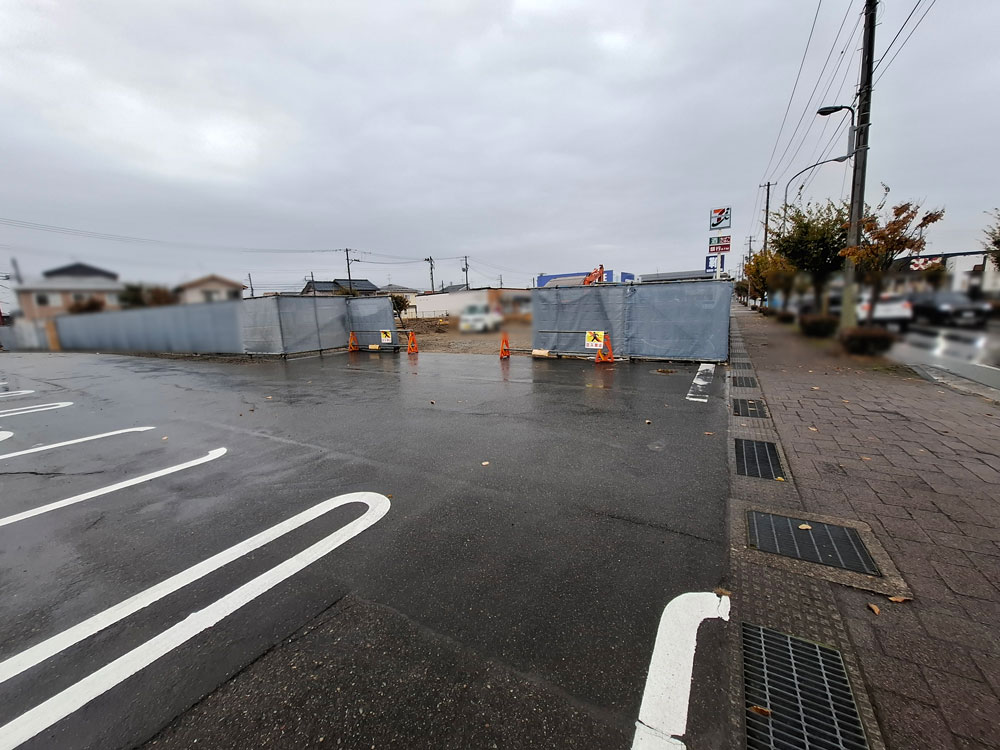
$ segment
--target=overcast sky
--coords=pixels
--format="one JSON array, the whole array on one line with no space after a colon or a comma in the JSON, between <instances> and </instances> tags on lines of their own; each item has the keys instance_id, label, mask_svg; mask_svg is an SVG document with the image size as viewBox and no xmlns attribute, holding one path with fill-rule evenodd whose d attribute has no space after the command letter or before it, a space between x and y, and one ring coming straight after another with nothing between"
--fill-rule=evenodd
<instances>
[{"instance_id":1,"label":"overcast sky","mask_svg":"<svg viewBox=\"0 0 1000 750\"><path fill-rule=\"evenodd\" d=\"M123 279L172 284L211 272L244 280L252 272L256 291L297 287L311 270L319 279L346 275L343 253L268 253L222 248L360 249L353 273L376 282L428 286L427 254L439 258L436 281L459 282L460 256L468 254L472 284L529 285L535 274L586 270L598 265L637 273L698 268L704 263L710 208L732 204L734 257L754 234L760 247L760 184L770 178L775 206L791 174L819 159L840 120L812 115L818 104L851 103L857 78L861 0L822 1L808 54L772 164L768 165L818 5L813 0L757 1L566 2L554 0L398 2L135 0L6 0L0 4L0 218L219 247L214 249L128 243L0 226L0 272L16 257L25 276L77 259L119 272ZM888 60L933 0L923 0L876 76L869 167L869 197L886 181L894 196L948 209L929 237L934 251L977 250L987 210L999 204L997 146L1000 3L984 0L947 0L936 4L890 65ZM808 200L847 197L845 165L820 166L803 194ZM881 2L876 58L881 56L917 0ZM829 157L844 152L847 136L835 138ZM0 303L9 305L12 294L0 288Z\"/></svg>"}]
</instances>

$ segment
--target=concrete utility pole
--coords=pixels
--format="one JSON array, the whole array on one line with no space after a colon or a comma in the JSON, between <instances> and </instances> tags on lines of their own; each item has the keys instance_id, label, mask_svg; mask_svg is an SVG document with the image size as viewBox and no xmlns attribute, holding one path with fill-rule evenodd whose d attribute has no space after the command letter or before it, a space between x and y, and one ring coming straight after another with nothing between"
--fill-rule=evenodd
<instances>
[{"instance_id":1,"label":"concrete utility pole","mask_svg":"<svg viewBox=\"0 0 1000 750\"><path fill-rule=\"evenodd\" d=\"M463 270L465 274L465 287L467 291L469 289L468 270L469 272L468 261L468 256L464 256L464 263Z\"/></svg>"},{"instance_id":2,"label":"concrete utility pole","mask_svg":"<svg viewBox=\"0 0 1000 750\"><path fill-rule=\"evenodd\" d=\"M252 276L249 272L248 275L248 279L250 290L251 298L253 298L254 294L253 284L252 280Z\"/></svg>"},{"instance_id":3,"label":"concrete utility pole","mask_svg":"<svg viewBox=\"0 0 1000 750\"><path fill-rule=\"evenodd\" d=\"M314 316L317 339L317 350L318 348L320 358L322 359L322 344L316 298L317 290L316 292L315 280L313 272L310 272L310 277L313 302Z\"/></svg>"},{"instance_id":4,"label":"concrete utility pole","mask_svg":"<svg viewBox=\"0 0 1000 750\"><path fill-rule=\"evenodd\" d=\"M861 75L858 94L858 120L855 138L853 173L848 247L860 247L862 238L862 224L865 201L865 190L870 124L875 38L876 14L878 0L866 0L864 13L865 17L862 52ZM849 257L844 264L844 287L842 297L841 330L856 326L855 264Z\"/></svg>"},{"instance_id":5,"label":"concrete utility pole","mask_svg":"<svg viewBox=\"0 0 1000 750\"><path fill-rule=\"evenodd\" d=\"M433 275L435 263L433 257L429 256L423 260L429 263L430 271L430 291L433 292L435 288L434 283L434 275Z\"/></svg>"},{"instance_id":6,"label":"concrete utility pole","mask_svg":"<svg viewBox=\"0 0 1000 750\"><path fill-rule=\"evenodd\" d=\"M350 258L349 254L352 250L350 248L346 248L342 251L345 252L345 256L346 260L349 285L349 290L352 296L353 294L353 282L351 276L351 269L350 267L353 260Z\"/></svg>"},{"instance_id":7,"label":"concrete utility pole","mask_svg":"<svg viewBox=\"0 0 1000 750\"><path fill-rule=\"evenodd\" d=\"M776 183L767 182L764 187L766 187L766 197L765 214L764 231L763 250L766 251L767 249L769 233L769 213L770 191L770 187Z\"/></svg>"}]
</instances>

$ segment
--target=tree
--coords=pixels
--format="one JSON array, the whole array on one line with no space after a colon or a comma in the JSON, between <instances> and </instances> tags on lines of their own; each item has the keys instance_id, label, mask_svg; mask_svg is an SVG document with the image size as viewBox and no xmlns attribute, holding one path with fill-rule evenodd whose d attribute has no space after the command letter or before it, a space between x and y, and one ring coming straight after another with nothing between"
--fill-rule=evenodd
<instances>
[{"instance_id":1,"label":"tree","mask_svg":"<svg viewBox=\"0 0 1000 750\"><path fill-rule=\"evenodd\" d=\"M85 300L74 302L68 307L68 312L72 314L98 312L102 311L105 306L104 300L97 297L91 296Z\"/></svg>"},{"instance_id":2,"label":"tree","mask_svg":"<svg viewBox=\"0 0 1000 750\"><path fill-rule=\"evenodd\" d=\"M161 286L147 286L135 283L127 283L118 296L121 307L125 308L136 307L169 305L177 303L176 297L168 288Z\"/></svg>"},{"instance_id":3,"label":"tree","mask_svg":"<svg viewBox=\"0 0 1000 750\"><path fill-rule=\"evenodd\" d=\"M995 208L992 212L986 212L995 219L995 223L987 227L984 231L987 239L981 243L996 269L1000 271L1000 209Z\"/></svg>"},{"instance_id":4,"label":"tree","mask_svg":"<svg viewBox=\"0 0 1000 750\"><path fill-rule=\"evenodd\" d=\"M783 288L774 282L778 281L785 284L785 272L789 273L790 278L794 280L794 271L787 259L769 249L757 252L746 261L745 272L750 288L755 296L765 298L770 290Z\"/></svg>"},{"instance_id":5,"label":"tree","mask_svg":"<svg viewBox=\"0 0 1000 750\"><path fill-rule=\"evenodd\" d=\"M796 271L788 259L783 256L775 254L775 259L769 272L767 280L769 288L782 292L782 311L787 310L792 290L796 277Z\"/></svg>"},{"instance_id":6,"label":"tree","mask_svg":"<svg viewBox=\"0 0 1000 750\"><path fill-rule=\"evenodd\" d=\"M792 266L809 275L813 285L815 308L825 308L824 291L831 276L844 265L841 253L847 242L848 212L847 204L828 201L823 204L808 203L803 207L787 206L782 209L788 213L776 212L772 215L772 225L779 227L770 242L775 251L789 261Z\"/></svg>"},{"instance_id":7,"label":"tree","mask_svg":"<svg viewBox=\"0 0 1000 750\"><path fill-rule=\"evenodd\" d=\"M738 300L742 301L748 298L749 288L749 283L745 280L740 280L734 283L734 292Z\"/></svg>"},{"instance_id":8,"label":"tree","mask_svg":"<svg viewBox=\"0 0 1000 750\"><path fill-rule=\"evenodd\" d=\"M884 196L874 212L867 212L862 221L862 238L861 247L845 247L841 254L853 259L862 277L871 287L871 297L867 315L868 322L872 322L886 272L897 259L906 255L918 254L926 247L925 231L931 225L941 220L944 215L944 209L928 210L920 217L920 205L912 202L906 202L896 205L886 214L880 215L888 196L889 188L883 184Z\"/></svg>"},{"instance_id":9,"label":"tree","mask_svg":"<svg viewBox=\"0 0 1000 750\"><path fill-rule=\"evenodd\" d=\"M165 287L159 286L155 286L146 288L144 297L147 305L152 306L171 305L177 303L177 298L170 290Z\"/></svg>"},{"instance_id":10,"label":"tree","mask_svg":"<svg viewBox=\"0 0 1000 750\"><path fill-rule=\"evenodd\" d=\"M391 294L390 298L394 312L402 326L402 315L411 305L409 300L405 295L397 294Z\"/></svg>"}]
</instances>

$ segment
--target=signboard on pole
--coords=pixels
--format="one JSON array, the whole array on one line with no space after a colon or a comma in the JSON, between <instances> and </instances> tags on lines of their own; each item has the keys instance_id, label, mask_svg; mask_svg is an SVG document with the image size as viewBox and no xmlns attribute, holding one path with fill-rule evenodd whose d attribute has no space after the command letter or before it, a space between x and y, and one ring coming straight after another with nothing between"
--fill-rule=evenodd
<instances>
[{"instance_id":1,"label":"signboard on pole","mask_svg":"<svg viewBox=\"0 0 1000 750\"><path fill-rule=\"evenodd\" d=\"M721 208L715 208L711 210L710 219L710 230L717 230L731 228L731 207L723 207Z\"/></svg>"},{"instance_id":2,"label":"signboard on pole","mask_svg":"<svg viewBox=\"0 0 1000 750\"><path fill-rule=\"evenodd\" d=\"M721 236L709 237L709 253L719 253L730 252L731 244L731 235Z\"/></svg>"},{"instance_id":3,"label":"signboard on pole","mask_svg":"<svg viewBox=\"0 0 1000 750\"><path fill-rule=\"evenodd\" d=\"M605 332L603 331L586 331L585 348L602 350L603 348Z\"/></svg>"},{"instance_id":4,"label":"signboard on pole","mask_svg":"<svg viewBox=\"0 0 1000 750\"><path fill-rule=\"evenodd\" d=\"M380 335L381 343L386 344L392 344L392 330L380 330Z\"/></svg>"},{"instance_id":5,"label":"signboard on pole","mask_svg":"<svg viewBox=\"0 0 1000 750\"><path fill-rule=\"evenodd\" d=\"M725 255L708 255L705 259L705 273L716 273L717 271L721 272L725 267Z\"/></svg>"}]
</instances>

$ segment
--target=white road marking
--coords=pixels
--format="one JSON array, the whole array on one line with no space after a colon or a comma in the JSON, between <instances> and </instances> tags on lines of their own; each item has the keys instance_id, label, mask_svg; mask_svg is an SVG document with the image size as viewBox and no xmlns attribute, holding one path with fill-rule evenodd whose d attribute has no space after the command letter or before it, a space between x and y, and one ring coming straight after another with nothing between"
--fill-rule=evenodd
<instances>
[{"instance_id":1,"label":"white road marking","mask_svg":"<svg viewBox=\"0 0 1000 750\"><path fill-rule=\"evenodd\" d=\"M151 587L0 663L0 684L11 678L112 625L191 583L337 508L354 501L349 494L326 500L175 575Z\"/></svg>"},{"instance_id":2,"label":"white road marking","mask_svg":"<svg viewBox=\"0 0 1000 750\"><path fill-rule=\"evenodd\" d=\"M203 457L101 488L6 517L0 519L0 527L5 526L64 507L78 503L180 471L214 460L226 454L227 449L223 447L211 451Z\"/></svg>"},{"instance_id":3,"label":"white road marking","mask_svg":"<svg viewBox=\"0 0 1000 750\"><path fill-rule=\"evenodd\" d=\"M714 377L715 365L710 363L704 363L700 365L686 397L689 401L708 402L707 390Z\"/></svg>"},{"instance_id":4,"label":"white road marking","mask_svg":"<svg viewBox=\"0 0 1000 750\"><path fill-rule=\"evenodd\" d=\"M98 697L205 630L213 626L245 605L326 555L378 521L388 512L391 503L385 496L370 492L357 492L330 499L341 503L361 502L368 505L368 510L360 517L204 608L190 614L186 618L16 718L0 728L0 750L12 750Z\"/></svg>"},{"instance_id":5,"label":"white road marking","mask_svg":"<svg viewBox=\"0 0 1000 750\"><path fill-rule=\"evenodd\" d=\"M62 408L70 406L74 402L55 402L53 403L29 406L0 411L0 418L4 418L14 416Z\"/></svg>"},{"instance_id":6,"label":"white road marking","mask_svg":"<svg viewBox=\"0 0 1000 750\"><path fill-rule=\"evenodd\" d=\"M692 675L699 626L704 619L717 618L729 620L730 598L709 592L689 592L677 596L666 606L660 620L631 750L663 750L686 747L678 737L685 735Z\"/></svg>"},{"instance_id":7,"label":"white road marking","mask_svg":"<svg viewBox=\"0 0 1000 750\"><path fill-rule=\"evenodd\" d=\"M36 392L33 390L21 390L17 391L4 392L0 393L0 398L5 398L10 397L30 394Z\"/></svg>"},{"instance_id":8,"label":"white road marking","mask_svg":"<svg viewBox=\"0 0 1000 750\"><path fill-rule=\"evenodd\" d=\"M153 426L144 426L142 427L128 428L71 440L58 443L40 446L8 454L0 455L0 460L12 458L43 451L85 442L132 432L140 432L155 429Z\"/></svg>"},{"instance_id":9,"label":"white road marking","mask_svg":"<svg viewBox=\"0 0 1000 750\"><path fill-rule=\"evenodd\" d=\"M13 436L14 433L9 431L0 431L0 442L1 442Z\"/></svg>"}]
</instances>

